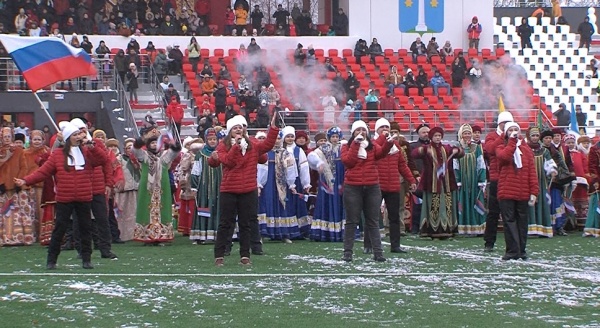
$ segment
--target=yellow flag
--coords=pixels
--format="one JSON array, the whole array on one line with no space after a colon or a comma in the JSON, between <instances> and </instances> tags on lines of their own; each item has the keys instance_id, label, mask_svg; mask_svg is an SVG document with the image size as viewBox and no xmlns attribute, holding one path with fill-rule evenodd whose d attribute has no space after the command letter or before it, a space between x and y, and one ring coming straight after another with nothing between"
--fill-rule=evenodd
<instances>
[{"instance_id":1,"label":"yellow flag","mask_svg":"<svg viewBox=\"0 0 600 328\"><path fill-rule=\"evenodd\" d=\"M504 103L502 97L502 96L499 97L498 112L500 113L505 111L505 108Z\"/></svg>"}]
</instances>

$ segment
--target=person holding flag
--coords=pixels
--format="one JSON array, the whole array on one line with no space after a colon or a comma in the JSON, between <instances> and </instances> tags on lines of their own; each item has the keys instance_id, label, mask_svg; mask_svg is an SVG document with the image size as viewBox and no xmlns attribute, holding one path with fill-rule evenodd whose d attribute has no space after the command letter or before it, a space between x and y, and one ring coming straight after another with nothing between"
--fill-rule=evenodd
<instances>
[{"instance_id":1,"label":"person holding flag","mask_svg":"<svg viewBox=\"0 0 600 328\"><path fill-rule=\"evenodd\" d=\"M452 159L459 159L463 157L465 153L461 148L442 144L442 139L444 135L444 130L440 127L434 127L429 132L430 144L417 148L412 152L412 156L423 160L423 169L418 189L423 192L423 202L422 206L420 232L422 236L430 237L433 239L446 239L453 237L457 224L457 213L456 209L457 203L457 196L455 192L458 188L456 182Z\"/></svg>"}]
</instances>

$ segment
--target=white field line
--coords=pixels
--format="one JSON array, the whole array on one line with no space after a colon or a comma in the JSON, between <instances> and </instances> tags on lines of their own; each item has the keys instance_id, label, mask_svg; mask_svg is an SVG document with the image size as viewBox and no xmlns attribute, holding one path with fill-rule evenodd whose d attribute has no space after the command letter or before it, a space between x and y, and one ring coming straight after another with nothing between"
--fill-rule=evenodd
<instances>
[{"instance_id":1,"label":"white field line","mask_svg":"<svg viewBox=\"0 0 600 328\"><path fill-rule=\"evenodd\" d=\"M411 272L403 273L399 272L389 273L324 273L236 273L139 273L71 273L49 272L34 273L26 272L15 272L11 273L0 273L0 277L39 277L51 276L74 277L212 277L216 278L227 277L234 277L241 278L248 277L252 278L303 277L402 277L425 276L473 276L477 277L486 276L499 276L503 275L518 276L546 276L561 275L561 272Z\"/></svg>"}]
</instances>

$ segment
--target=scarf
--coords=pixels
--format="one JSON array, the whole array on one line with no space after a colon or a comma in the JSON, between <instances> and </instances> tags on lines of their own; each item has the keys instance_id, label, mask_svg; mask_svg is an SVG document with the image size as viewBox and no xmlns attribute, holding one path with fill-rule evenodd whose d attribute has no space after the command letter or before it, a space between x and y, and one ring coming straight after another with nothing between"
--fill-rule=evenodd
<instances>
[{"instance_id":1,"label":"scarf","mask_svg":"<svg viewBox=\"0 0 600 328\"><path fill-rule=\"evenodd\" d=\"M432 190L435 194L441 189L437 186L440 182L444 184L444 193L450 193L450 183L447 164L448 160L448 156L444 147L441 143L431 143L427 148L429 155L432 159L433 168L432 175Z\"/></svg>"},{"instance_id":2,"label":"scarf","mask_svg":"<svg viewBox=\"0 0 600 328\"><path fill-rule=\"evenodd\" d=\"M359 146L358 154L358 158L360 159L367 159L367 153L366 148L367 148L369 144L367 140L362 140Z\"/></svg>"},{"instance_id":3,"label":"scarf","mask_svg":"<svg viewBox=\"0 0 600 328\"><path fill-rule=\"evenodd\" d=\"M80 147L71 147L69 154L68 161L68 166L74 166L76 171L77 170L83 170L85 167L85 159L81 151Z\"/></svg>"},{"instance_id":4,"label":"scarf","mask_svg":"<svg viewBox=\"0 0 600 328\"><path fill-rule=\"evenodd\" d=\"M513 159L516 166L519 169L523 167L522 160L522 152L520 148L522 141L520 138L517 142L516 149L513 155Z\"/></svg>"},{"instance_id":5,"label":"scarf","mask_svg":"<svg viewBox=\"0 0 600 328\"><path fill-rule=\"evenodd\" d=\"M591 148L591 143L587 148L583 147L580 143L578 146L577 144L577 149L587 156L588 156Z\"/></svg>"},{"instance_id":6,"label":"scarf","mask_svg":"<svg viewBox=\"0 0 600 328\"><path fill-rule=\"evenodd\" d=\"M298 172L294 157L286 148L280 148L274 151L275 155L275 176L278 198L284 209L286 204L287 196L288 185L291 181L295 181L297 176L298 176Z\"/></svg>"},{"instance_id":7,"label":"scarf","mask_svg":"<svg viewBox=\"0 0 600 328\"><path fill-rule=\"evenodd\" d=\"M160 188L162 173L162 164L160 158L159 153L155 153L151 151L147 151L148 176L148 180L147 189L151 194L155 188Z\"/></svg>"}]
</instances>

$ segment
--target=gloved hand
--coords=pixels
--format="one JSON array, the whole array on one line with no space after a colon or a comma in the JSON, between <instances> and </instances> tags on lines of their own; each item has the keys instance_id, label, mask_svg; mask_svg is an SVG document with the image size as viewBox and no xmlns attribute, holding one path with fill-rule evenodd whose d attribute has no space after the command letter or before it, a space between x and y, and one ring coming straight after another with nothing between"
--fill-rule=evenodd
<instances>
[{"instance_id":1,"label":"gloved hand","mask_svg":"<svg viewBox=\"0 0 600 328\"><path fill-rule=\"evenodd\" d=\"M511 138L517 138L518 134L518 131L513 131L510 135Z\"/></svg>"},{"instance_id":2,"label":"gloved hand","mask_svg":"<svg viewBox=\"0 0 600 328\"><path fill-rule=\"evenodd\" d=\"M530 199L528 203L529 206L534 206L536 202L537 198L535 195L530 195Z\"/></svg>"},{"instance_id":3,"label":"gloved hand","mask_svg":"<svg viewBox=\"0 0 600 328\"><path fill-rule=\"evenodd\" d=\"M388 134L386 139L388 143L389 142L392 143L396 141L397 139L398 141L398 137L397 134Z\"/></svg>"},{"instance_id":4,"label":"gloved hand","mask_svg":"<svg viewBox=\"0 0 600 328\"><path fill-rule=\"evenodd\" d=\"M364 139L365 138L361 135L357 135L359 136L356 136L354 140L356 141L354 142L358 142L358 143L363 141Z\"/></svg>"}]
</instances>

